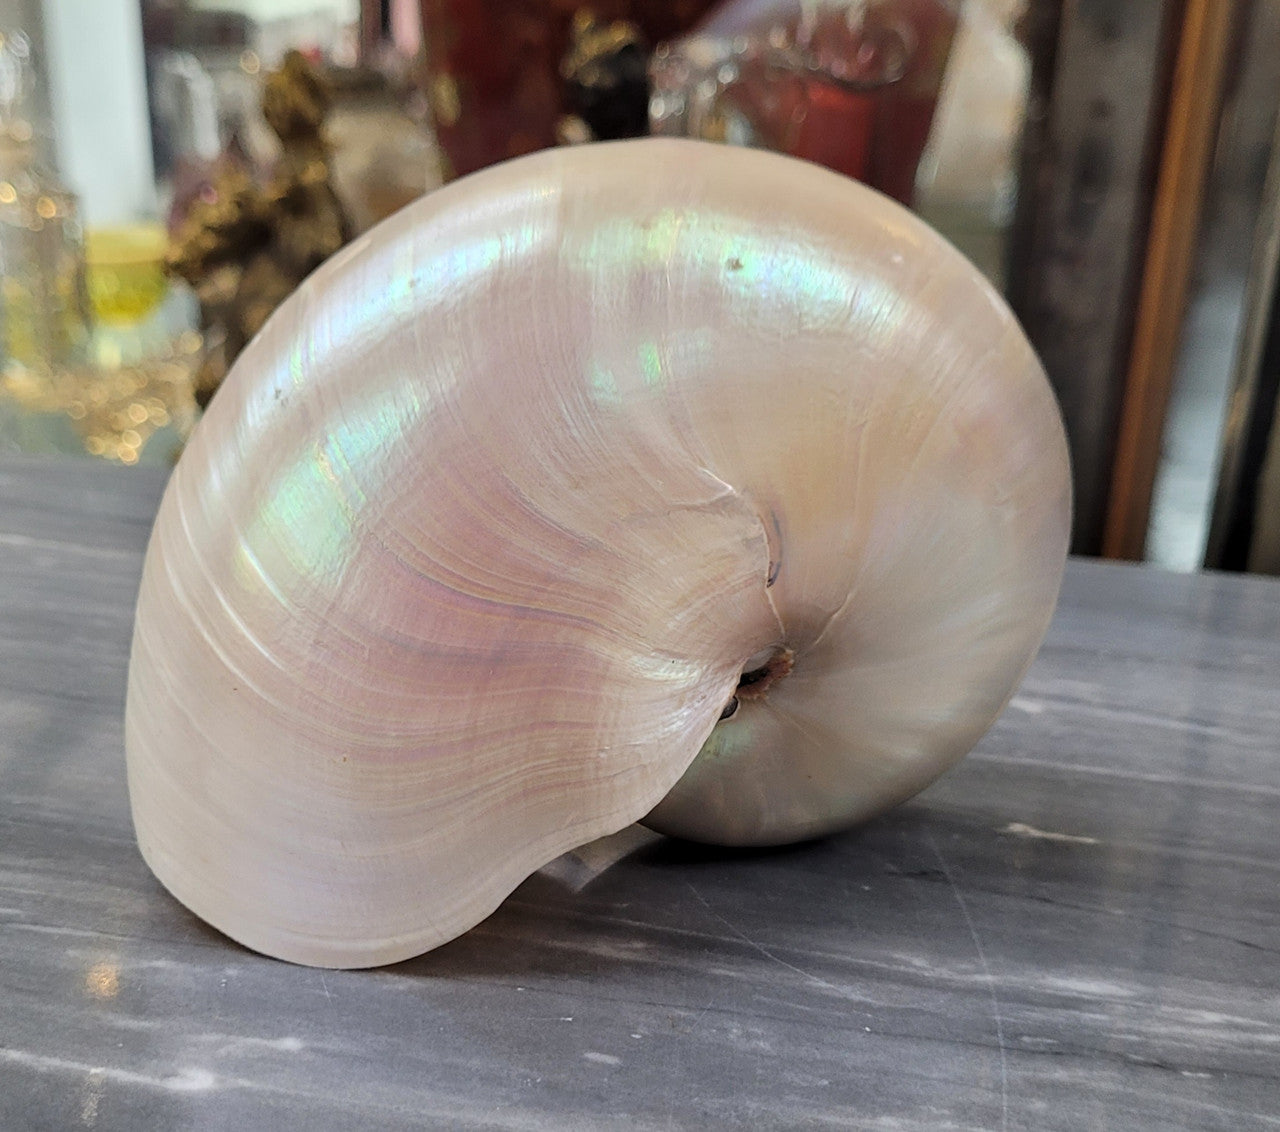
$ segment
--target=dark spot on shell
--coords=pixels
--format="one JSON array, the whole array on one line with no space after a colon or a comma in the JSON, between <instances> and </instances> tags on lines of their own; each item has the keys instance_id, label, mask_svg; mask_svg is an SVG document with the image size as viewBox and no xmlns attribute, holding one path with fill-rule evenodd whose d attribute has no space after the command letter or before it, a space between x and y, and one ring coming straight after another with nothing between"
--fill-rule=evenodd
<instances>
[{"instance_id":1,"label":"dark spot on shell","mask_svg":"<svg viewBox=\"0 0 1280 1132\"><path fill-rule=\"evenodd\" d=\"M769 670L767 666L763 666L754 670L742 673L739 684L740 687L747 687L760 682L767 678L769 674Z\"/></svg>"},{"instance_id":2,"label":"dark spot on shell","mask_svg":"<svg viewBox=\"0 0 1280 1132\"><path fill-rule=\"evenodd\" d=\"M727 266L729 270L734 272L742 270L744 265L742 260L737 257L732 257L727 262Z\"/></svg>"},{"instance_id":3,"label":"dark spot on shell","mask_svg":"<svg viewBox=\"0 0 1280 1132\"><path fill-rule=\"evenodd\" d=\"M748 699L762 698L772 685L789 674L794 664L794 654L790 648L779 646L764 665L745 671L741 674L736 692L737 698Z\"/></svg>"}]
</instances>

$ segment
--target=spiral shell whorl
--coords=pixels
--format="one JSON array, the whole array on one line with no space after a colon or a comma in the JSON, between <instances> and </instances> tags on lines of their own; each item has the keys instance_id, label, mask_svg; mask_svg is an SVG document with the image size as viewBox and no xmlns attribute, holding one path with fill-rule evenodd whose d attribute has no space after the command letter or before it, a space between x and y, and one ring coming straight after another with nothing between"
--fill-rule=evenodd
<instances>
[{"instance_id":1,"label":"spiral shell whorl","mask_svg":"<svg viewBox=\"0 0 1280 1132\"><path fill-rule=\"evenodd\" d=\"M958 255L895 205L830 173L776 156L683 142L649 141L543 153L462 180L410 207L327 264L282 308L239 360L176 470L157 519L140 593L126 719L131 796L141 849L160 879L199 915L255 949L314 965L363 966L403 959L453 937L485 916L527 874L558 853L637 819L702 839L752 843L810 835L853 822L919 788L967 750L996 716L1042 636L1060 579L1067 527L1066 451L1051 394L1011 316ZM748 657L783 643L796 651L795 671L717 727Z\"/></svg>"}]
</instances>

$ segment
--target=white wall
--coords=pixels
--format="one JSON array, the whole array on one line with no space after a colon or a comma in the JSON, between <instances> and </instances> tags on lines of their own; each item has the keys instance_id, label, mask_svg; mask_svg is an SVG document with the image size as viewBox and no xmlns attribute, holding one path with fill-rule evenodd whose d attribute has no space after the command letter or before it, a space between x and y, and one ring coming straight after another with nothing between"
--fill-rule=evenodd
<instances>
[{"instance_id":1,"label":"white wall","mask_svg":"<svg viewBox=\"0 0 1280 1132\"><path fill-rule=\"evenodd\" d=\"M318 13L331 15L340 22L353 22L359 19L360 9L359 0L195 0L193 7L238 11L260 22L264 22Z\"/></svg>"},{"instance_id":2,"label":"white wall","mask_svg":"<svg viewBox=\"0 0 1280 1132\"><path fill-rule=\"evenodd\" d=\"M139 0L40 0L58 169L65 184L80 196L85 224L93 226L111 225L155 216L157 205L150 142Z\"/></svg>"}]
</instances>

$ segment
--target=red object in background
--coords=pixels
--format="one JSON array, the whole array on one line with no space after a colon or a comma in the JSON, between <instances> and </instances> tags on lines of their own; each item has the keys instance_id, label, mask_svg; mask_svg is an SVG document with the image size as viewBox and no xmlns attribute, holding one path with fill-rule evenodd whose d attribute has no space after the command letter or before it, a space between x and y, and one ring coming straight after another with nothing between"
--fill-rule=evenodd
<instances>
[{"instance_id":1,"label":"red object in background","mask_svg":"<svg viewBox=\"0 0 1280 1132\"><path fill-rule=\"evenodd\" d=\"M786 138L779 148L861 180L907 205L911 202L917 168L926 144L959 16L960 0L875 0L802 5L798 0L731 0L713 11L690 37L762 45L761 55L772 62L772 68L745 67L741 84L747 89L732 93L737 105L755 105L758 130L765 136ZM807 65L791 70L799 84L796 92L768 98L766 71L778 72L777 60L789 52ZM781 52L765 45L785 43Z\"/></svg>"},{"instance_id":2,"label":"red object in background","mask_svg":"<svg viewBox=\"0 0 1280 1132\"><path fill-rule=\"evenodd\" d=\"M722 91L725 100L752 121L758 142L822 164L863 181L909 205L958 20L959 0L881 0L801 6L800 0L737 0L714 7L708 0L442 0L421 0L429 67L429 94L439 141L455 176L556 143L556 124L566 108L559 66L568 46L573 14L586 5L602 20L626 19L638 25L651 45L673 40L676 51L695 26L695 37L724 44L755 43L739 77ZM787 41L792 60L803 60L802 66L780 67L770 43Z\"/></svg>"},{"instance_id":3,"label":"red object in background","mask_svg":"<svg viewBox=\"0 0 1280 1132\"><path fill-rule=\"evenodd\" d=\"M792 153L867 183L871 181L871 160L876 116L874 103L866 95L852 95L833 86L813 82L807 93L805 115L796 132Z\"/></svg>"},{"instance_id":4,"label":"red object in background","mask_svg":"<svg viewBox=\"0 0 1280 1132\"><path fill-rule=\"evenodd\" d=\"M638 26L650 44L680 35L712 6L709 0L421 0L430 74L428 92L439 142L458 176L495 162L556 144L555 125L565 110L559 65L569 45L572 17L580 7L589 7L600 20L627 19Z\"/></svg>"},{"instance_id":5,"label":"red object in background","mask_svg":"<svg viewBox=\"0 0 1280 1132\"><path fill-rule=\"evenodd\" d=\"M867 183L908 206L913 196L917 170L927 142L959 17L960 0L892 0L898 19L906 22L915 37L915 49L901 81L888 88L875 100L874 117Z\"/></svg>"}]
</instances>

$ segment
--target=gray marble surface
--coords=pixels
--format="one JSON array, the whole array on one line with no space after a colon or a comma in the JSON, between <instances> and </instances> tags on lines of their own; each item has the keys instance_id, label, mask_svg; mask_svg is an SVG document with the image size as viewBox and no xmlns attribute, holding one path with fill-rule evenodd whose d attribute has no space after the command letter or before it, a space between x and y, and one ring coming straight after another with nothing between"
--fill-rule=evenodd
<instances>
[{"instance_id":1,"label":"gray marble surface","mask_svg":"<svg viewBox=\"0 0 1280 1132\"><path fill-rule=\"evenodd\" d=\"M1006 715L967 761L916 800L856 833L778 852L714 853L656 839L589 881L590 863L535 876L470 935L418 960L370 972L318 972L254 956L193 918L154 882L133 846L124 777L121 720L131 609L150 520L163 480L157 468L114 472L86 462L3 459L0 474L0 1129L317 1129L502 1128L1243 1129L1280 1127L1280 582L1073 562L1050 639Z\"/></svg>"}]
</instances>

